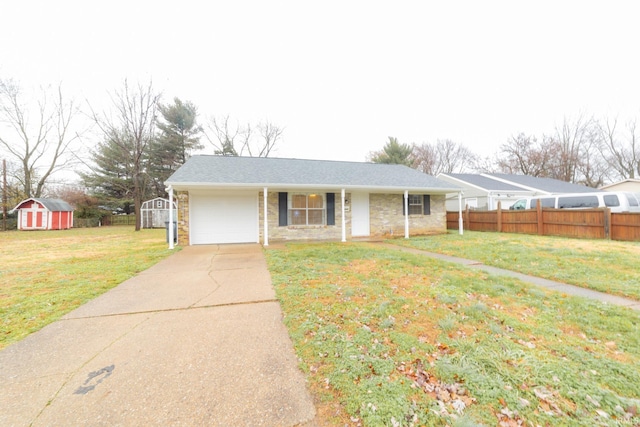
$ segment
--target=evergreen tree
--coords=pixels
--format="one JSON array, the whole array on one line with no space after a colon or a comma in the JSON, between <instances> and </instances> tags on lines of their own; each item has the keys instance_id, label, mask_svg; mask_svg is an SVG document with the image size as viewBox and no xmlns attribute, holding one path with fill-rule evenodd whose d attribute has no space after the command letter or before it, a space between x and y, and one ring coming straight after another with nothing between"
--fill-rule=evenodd
<instances>
[{"instance_id":1,"label":"evergreen tree","mask_svg":"<svg viewBox=\"0 0 640 427\"><path fill-rule=\"evenodd\" d=\"M414 163L413 148L410 144L400 144L396 137L389 137L389 142L385 145L381 151L374 152L370 154L370 161L375 163L392 164L400 164L411 167Z\"/></svg>"},{"instance_id":2,"label":"evergreen tree","mask_svg":"<svg viewBox=\"0 0 640 427\"><path fill-rule=\"evenodd\" d=\"M157 122L157 127L161 134L152 142L150 150L148 170L156 196L165 196L164 182L178 167L186 162L192 152L203 148L200 142L200 134L203 128L197 124L197 108L189 101L183 103L179 98L174 98L174 104L164 105L160 104L158 108L162 115L163 121Z\"/></svg>"},{"instance_id":3,"label":"evergreen tree","mask_svg":"<svg viewBox=\"0 0 640 427\"><path fill-rule=\"evenodd\" d=\"M113 208L133 205L134 181L134 168L132 154L134 143L131 138L127 138L124 132L118 132L111 135L97 146L96 150L92 152L94 166L90 173L79 173L85 187L90 188L93 195L99 199L101 203Z\"/></svg>"}]
</instances>

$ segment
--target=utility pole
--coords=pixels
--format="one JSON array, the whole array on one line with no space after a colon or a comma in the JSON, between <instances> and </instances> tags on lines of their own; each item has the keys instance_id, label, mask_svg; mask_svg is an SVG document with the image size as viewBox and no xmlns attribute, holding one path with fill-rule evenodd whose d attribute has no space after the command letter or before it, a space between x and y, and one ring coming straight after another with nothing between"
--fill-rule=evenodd
<instances>
[{"instance_id":1,"label":"utility pole","mask_svg":"<svg viewBox=\"0 0 640 427\"><path fill-rule=\"evenodd\" d=\"M5 231L7 230L6 222L7 214L7 189L6 166L6 159L3 159L3 191L2 195L3 215L3 219L2 221L3 225L2 230Z\"/></svg>"}]
</instances>

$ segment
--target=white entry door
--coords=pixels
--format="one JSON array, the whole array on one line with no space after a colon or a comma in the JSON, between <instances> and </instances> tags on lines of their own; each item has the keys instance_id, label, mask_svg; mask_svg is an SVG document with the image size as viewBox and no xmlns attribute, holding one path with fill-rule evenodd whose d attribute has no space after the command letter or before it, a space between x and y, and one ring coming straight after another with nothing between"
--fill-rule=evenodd
<instances>
[{"instance_id":1,"label":"white entry door","mask_svg":"<svg viewBox=\"0 0 640 427\"><path fill-rule=\"evenodd\" d=\"M369 193L351 193L351 205L352 227L352 236L370 236L370 224L369 201Z\"/></svg>"}]
</instances>

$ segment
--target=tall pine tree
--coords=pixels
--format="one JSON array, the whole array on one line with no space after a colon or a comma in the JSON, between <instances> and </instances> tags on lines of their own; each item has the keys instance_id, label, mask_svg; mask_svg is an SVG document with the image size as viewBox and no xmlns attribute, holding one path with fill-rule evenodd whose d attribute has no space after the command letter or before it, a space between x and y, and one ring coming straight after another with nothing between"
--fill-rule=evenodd
<instances>
[{"instance_id":1,"label":"tall pine tree","mask_svg":"<svg viewBox=\"0 0 640 427\"><path fill-rule=\"evenodd\" d=\"M197 124L197 107L189 101L183 103L177 96L172 104L159 105L158 108L162 115L162 119L156 124L160 135L152 142L148 167L155 195L160 196L165 195L164 182L178 167L185 163L193 151L204 148L200 142L200 135L203 128Z\"/></svg>"}]
</instances>

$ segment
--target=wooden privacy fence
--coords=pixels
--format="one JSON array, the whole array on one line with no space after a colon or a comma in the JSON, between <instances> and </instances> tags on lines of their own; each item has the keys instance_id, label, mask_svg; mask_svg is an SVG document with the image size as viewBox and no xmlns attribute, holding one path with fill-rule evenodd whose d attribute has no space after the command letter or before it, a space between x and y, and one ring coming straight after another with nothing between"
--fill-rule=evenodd
<instances>
[{"instance_id":1,"label":"wooden privacy fence","mask_svg":"<svg viewBox=\"0 0 640 427\"><path fill-rule=\"evenodd\" d=\"M471 210L467 207L463 212L463 229L474 231L487 231L557 236L594 239L606 239L630 241L640 241L640 213L611 213L610 208L584 209L559 209L541 208L526 210L502 210L499 205L497 210L491 211L485 211ZM459 215L457 211L447 211L447 229L457 229Z\"/></svg>"}]
</instances>

